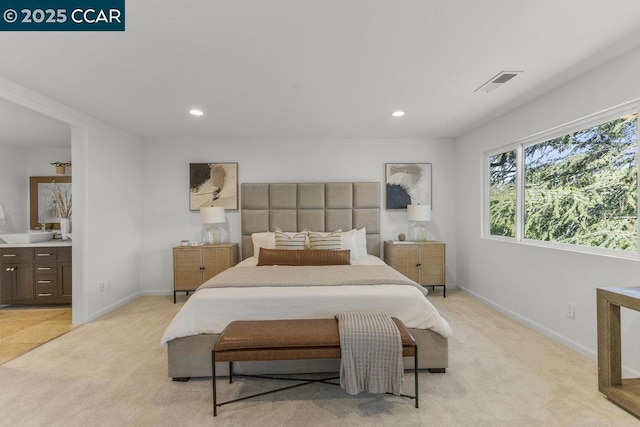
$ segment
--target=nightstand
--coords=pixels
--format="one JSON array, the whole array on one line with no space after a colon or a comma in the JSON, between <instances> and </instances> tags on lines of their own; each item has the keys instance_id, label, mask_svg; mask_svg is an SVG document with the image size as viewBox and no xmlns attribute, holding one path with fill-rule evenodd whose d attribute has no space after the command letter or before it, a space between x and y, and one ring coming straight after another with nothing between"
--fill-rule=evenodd
<instances>
[{"instance_id":1,"label":"nightstand","mask_svg":"<svg viewBox=\"0 0 640 427\"><path fill-rule=\"evenodd\" d=\"M176 302L176 292L186 292L187 296L191 292L196 290L201 284L217 274L237 264L238 260L238 247L237 243L224 243L198 246L177 246L173 248L174 290L174 305Z\"/></svg>"},{"instance_id":2,"label":"nightstand","mask_svg":"<svg viewBox=\"0 0 640 427\"><path fill-rule=\"evenodd\" d=\"M439 286L443 287L443 296L446 297L446 275L445 252L445 244L437 241L421 241L405 242L385 241L384 246L384 261L389 265L410 279L424 286Z\"/></svg>"}]
</instances>

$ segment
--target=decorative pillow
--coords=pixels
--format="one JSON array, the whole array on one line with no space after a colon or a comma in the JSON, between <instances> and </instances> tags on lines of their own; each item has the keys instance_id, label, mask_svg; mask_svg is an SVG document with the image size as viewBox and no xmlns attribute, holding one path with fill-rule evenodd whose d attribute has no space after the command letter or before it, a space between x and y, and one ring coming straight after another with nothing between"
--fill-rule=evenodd
<instances>
[{"instance_id":1,"label":"decorative pillow","mask_svg":"<svg viewBox=\"0 0 640 427\"><path fill-rule=\"evenodd\" d=\"M257 266L276 265L301 266L347 265L351 264L349 250L299 250L293 251L285 249L267 249L263 248L259 253Z\"/></svg>"},{"instance_id":2,"label":"decorative pillow","mask_svg":"<svg viewBox=\"0 0 640 427\"><path fill-rule=\"evenodd\" d=\"M356 240L356 229L351 230L346 232L341 232L341 249L345 250L346 249L350 250L351 259L358 259L359 255Z\"/></svg>"},{"instance_id":3,"label":"decorative pillow","mask_svg":"<svg viewBox=\"0 0 640 427\"><path fill-rule=\"evenodd\" d=\"M335 231L330 233L309 232L309 243L310 249L325 250L338 250L342 249L342 239L341 234L343 230L339 229Z\"/></svg>"},{"instance_id":4,"label":"decorative pillow","mask_svg":"<svg viewBox=\"0 0 640 427\"><path fill-rule=\"evenodd\" d=\"M307 236L306 232L301 232L291 235L287 233L283 232L277 227L274 234L275 236L275 249L297 250L301 250L305 249L305 244Z\"/></svg>"},{"instance_id":5,"label":"decorative pillow","mask_svg":"<svg viewBox=\"0 0 640 427\"><path fill-rule=\"evenodd\" d=\"M276 245L274 233L272 232L261 232L259 233L252 233L251 237L252 239L254 254L253 254L256 258L259 254L260 248L275 249Z\"/></svg>"},{"instance_id":6,"label":"decorative pillow","mask_svg":"<svg viewBox=\"0 0 640 427\"><path fill-rule=\"evenodd\" d=\"M367 247L366 228L364 227L355 231L355 236L358 255L359 258L364 258L367 254Z\"/></svg>"}]
</instances>

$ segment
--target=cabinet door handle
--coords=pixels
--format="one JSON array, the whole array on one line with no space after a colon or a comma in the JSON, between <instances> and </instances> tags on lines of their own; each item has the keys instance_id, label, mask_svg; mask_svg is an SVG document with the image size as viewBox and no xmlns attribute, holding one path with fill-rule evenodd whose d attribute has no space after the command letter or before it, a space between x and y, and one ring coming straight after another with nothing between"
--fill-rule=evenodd
<instances>
[{"instance_id":1,"label":"cabinet door handle","mask_svg":"<svg viewBox=\"0 0 640 427\"><path fill-rule=\"evenodd\" d=\"M52 293L39 293L38 296L41 297L48 296L52 296Z\"/></svg>"},{"instance_id":2,"label":"cabinet door handle","mask_svg":"<svg viewBox=\"0 0 640 427\"><path fill-rule=\"evenodd\" d=\"M49 253L39 253L37 254L36 255L36 256L41 257L47 257L53 255Z\"/></svg>"},{"instance_id":3,"label":"cabinet door handle","mask_svg":"<svg viewBox=\"0 0 640 427\"><path fill-rule=\"evenodd\" d=\"M44 270L51 270L51 267L39 267L36 269L41 271Z\"/></svg>"},{"instance_id":4,"label":"cabinet door handle","mask_svg":"<svg viewBox=\"0 0 640 427\"><path fill-rule=\"evenodd\" d=\"M42 284L48 284L52 282L51 280L38 280L37 283Z\"/></svg>"},{"instance_id":5,"label":"cabinet door handle","mask_svg":"<svg viewBox=\"0 0 640 427\"><path fill-rule=\"evenodd\" d=\"M421 263L419 263L415 265L419 267L420 265L421 267Z\"/></svg>"},{"instance_id":6,"label":"cabinet door handle","mask_svg":"<svg viewBox=\"0 0 640 427\"><path fill-rule=\"evenodd\" d=\"M11 267L6 267L5 271L9 272L13 270L12 269Z\"/></svg>"},{"instance_id":7,"label":"cabinet door handle","mask_svg":"<svg viewBox=\"0 0 640 427\"><path fill-rule=\"evenodd\" d=\"M16 254L3 254L3 257L15 257L18 255Z\"/></svg>"}]
</instances>

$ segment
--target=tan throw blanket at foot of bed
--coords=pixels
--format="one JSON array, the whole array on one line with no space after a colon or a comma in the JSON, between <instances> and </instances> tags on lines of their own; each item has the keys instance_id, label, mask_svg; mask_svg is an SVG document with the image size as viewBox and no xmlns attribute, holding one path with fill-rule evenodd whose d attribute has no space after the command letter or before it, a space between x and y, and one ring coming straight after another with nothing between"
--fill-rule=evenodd
<instances>
[{"instance_id":1,"label":"tan throw blanket at foot of bed","mask_svg":"<svg viewBox=\"0 0 640 427\"><path fill-rule=\"evenodd\" d=\"M403 380L402 342L400 333L390 316L385 313L367 312L347 312L337 314L340 338L341 353L340 376L340 385L348 393L354 395L364 391L372 393L392 393L398 396Z\"/></svg>"}]
</instances>

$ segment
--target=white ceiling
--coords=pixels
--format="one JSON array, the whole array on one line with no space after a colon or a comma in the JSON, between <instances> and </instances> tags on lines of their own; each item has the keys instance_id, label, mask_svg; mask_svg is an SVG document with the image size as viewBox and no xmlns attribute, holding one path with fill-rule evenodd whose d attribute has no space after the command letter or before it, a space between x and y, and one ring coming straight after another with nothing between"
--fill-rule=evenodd
<instances>
[{"instance_id":1,"label":"white ceiling","mask_svg":"<svg viewBox=\"0 0 640 427\"><path fill-rule=\"evenodd\" d=\"M29 109L17 105L13 103L0 98L0 144L18 146L30 148L35 147L47 147L51 148L70 147L71 135L71 129L70 125Z\"/></svg>"},{"instance_id":2,"label":"white ceiling","mask_svg":"<svg viewBox=\"0 0 640 427\"><path fill-rule=\"evenodd\" d=\"M144 138L288 137L293 138L376 137L454 137L576 77L587 70L640 46L640 0L323 0L191 0L185 3L166 0L135 0L126 2L126 32L5 32L0 39L0 75L94 117ZM522 74L490 94L473 91L501 70L525 70ZM205 110L203 118L190 117L186 111L195 105ZM407 112L403 118L394 119L389 114L398 108ZM2 125L0 143L5 138Z\"/></svg>"}]
</instances>

